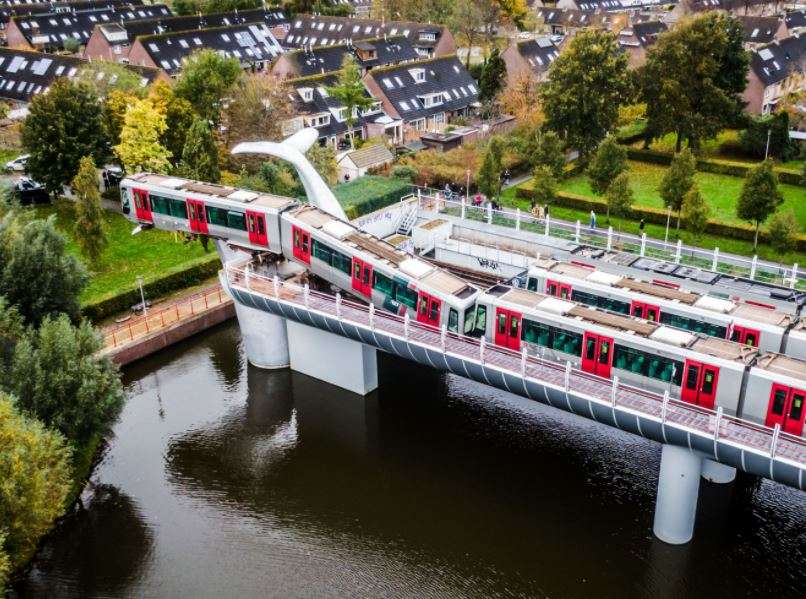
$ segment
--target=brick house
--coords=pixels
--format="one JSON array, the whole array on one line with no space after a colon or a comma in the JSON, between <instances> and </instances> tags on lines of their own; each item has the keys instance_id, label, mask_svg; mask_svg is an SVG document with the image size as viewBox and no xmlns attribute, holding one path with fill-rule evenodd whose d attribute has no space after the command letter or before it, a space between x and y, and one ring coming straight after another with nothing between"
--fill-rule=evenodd
<instances>
[{"instance_id":1,"label":"brick house","mask_svg":"<svg viewBox=\"0 0 806 599\"><path fill-rule=\"evenodd\" d=\"M747 85L742 97L747 103L747 111L756 114L766 114L773 111L778 102L788 95L806 89L806 36L795 35L759 48L752 51Z\"/></svg>"}]
</instances>

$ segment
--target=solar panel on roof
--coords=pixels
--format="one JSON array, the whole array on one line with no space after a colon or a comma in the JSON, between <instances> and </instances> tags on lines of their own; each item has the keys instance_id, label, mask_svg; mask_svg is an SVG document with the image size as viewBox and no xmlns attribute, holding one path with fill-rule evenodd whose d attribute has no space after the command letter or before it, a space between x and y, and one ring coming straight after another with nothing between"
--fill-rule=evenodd
<instances>
[{"instance_id":1,"label":"solar panel on roof","mask_svg":"<svg viewBox=\"0 0 806 599\"><path fill-rule=\"evenodd\" d=\"M43 75L48 71L49 67L53 62L53 60L49 58L43 58L38 61L34 62L31 69L35 75Z\"/></svg>"}]
</instances>

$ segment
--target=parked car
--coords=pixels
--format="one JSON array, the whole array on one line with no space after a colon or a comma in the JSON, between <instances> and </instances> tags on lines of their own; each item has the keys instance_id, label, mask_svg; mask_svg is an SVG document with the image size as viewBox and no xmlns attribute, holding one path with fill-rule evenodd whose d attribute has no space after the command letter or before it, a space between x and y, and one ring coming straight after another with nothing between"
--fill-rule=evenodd
<instances>
[{"instance_id":1,"label":"parked car","mask_svg":"<svg viewBox=\"0 0 806 599\"><path fill-rule=\"evenodd\" d=\"M102 172L102 179L104 184L104 188L108 189L112 187L117 187L124 176L123 170L119 166L113 165L107 165Z\"/></svg>"},{"instance_id":2,"label":"parked car","mask_svg":"<svg viewBox=\"0 0 806 599\"><path fill-rule=\"evenodd\" d=\"M51 197L42 185L28 178L22 178L14 184L14 195L22 205L43 204L50 203Z\"/></svg>"},{"instance_id":3,"label":"parked car","mask_svg":"<svg viewBox=\"0 0 806 599\"><path fill-rule=\"evenodd\" d=\"M8 171L17 172L25 172L27 163L29 156L27 153L7 162L5 165L5 169Z\"/></svg>"}]
</instances>

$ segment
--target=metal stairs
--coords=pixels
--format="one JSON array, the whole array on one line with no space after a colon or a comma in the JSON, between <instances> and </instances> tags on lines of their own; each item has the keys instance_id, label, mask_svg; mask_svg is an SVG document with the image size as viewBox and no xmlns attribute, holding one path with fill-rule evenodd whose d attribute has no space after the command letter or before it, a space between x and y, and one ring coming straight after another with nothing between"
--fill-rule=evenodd
<instances>
[{"instance_id":1,"label":"metal stairs","mask_svg":"<svg viewBox=\"0 0 806 599\"><path fill-rule=\"evenodd\" d=\"M414 205L410 211L404 215L400 222L396 231L397 234L406 235L410 235L412 229L417 219L418 211L417 205Z\"/></svg>"}]
</instances>

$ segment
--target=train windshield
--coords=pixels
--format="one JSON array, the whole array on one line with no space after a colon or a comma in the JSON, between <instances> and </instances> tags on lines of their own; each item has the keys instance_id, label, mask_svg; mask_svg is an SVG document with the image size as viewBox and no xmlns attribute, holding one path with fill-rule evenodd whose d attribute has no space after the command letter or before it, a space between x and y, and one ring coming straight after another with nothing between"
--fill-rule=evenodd
<instances>
[{"instance_id":1,"label":"train windshield","mask_svg":"<svg viewBox=\"0 0 806 599\"><path fill-rule=\"evenodd\" d=\"M464 326L463 330L465 335L475 337L480 337L484 335L486 331L486 324L487 308L485 305L477 304L475 309L468 309L465 315Z\"/></svg>"}]
</instances>

